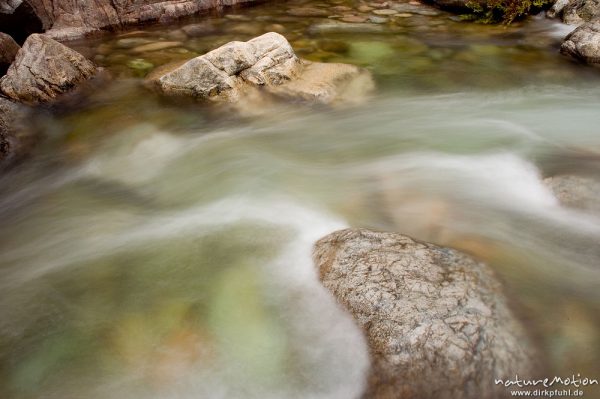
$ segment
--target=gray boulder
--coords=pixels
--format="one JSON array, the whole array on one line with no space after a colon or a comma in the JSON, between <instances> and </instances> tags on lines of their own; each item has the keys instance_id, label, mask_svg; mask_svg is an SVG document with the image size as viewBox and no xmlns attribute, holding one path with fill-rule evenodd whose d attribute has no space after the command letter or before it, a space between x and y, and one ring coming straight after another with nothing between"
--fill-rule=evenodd
<instances>
[{"instance_id":1,"label":"gray boulder","mask_svg":"<svg viewBox=\"0 0 600 399\"><path fill-rule=\"evenodd\" d=\"M560 51L564 54L589 64L600 64L600 20L590 22L586 23L578 27L565 38L561 46Z\"/></svg>"},{"instance_id":2,"label":"gray boulder","mask_svg":"<svg viewBox=\"0 0 600 399\"><path fill-rule=\"evenodd\" d=\"M12 37L4 33L0 32L0 76L2 76L13 62L20 47L14 40Z\"/></svg>"},{"instance_id":3,"label":"gray boulder","mask_svg":"<svg viewBox=\"0 0 600 399\"><path fill-rule=\"evenodd\" d=\"M590 177L571 175L556 175L558 176L549 177L544 180L545 185L553 192L562 205L582 210L589 211L600 214L600 181L594 179Z\"/></svg>"},{"instance_id":4,"label":"gray boulder","mask_svg":"<svg viewBox=\"0 0 600 399\"><path fill-rule=\"evenodd\" d=\"M245 97L256 95L256 89L261 88L261 93L303 101L323 103L331 103L342 99L344 95L358 96L373 89L373 82L368 72L355 66L340 64L323 64L300 60L295 54L291 46L283 36L274 32L270 32L246 42L230 42L206 54L193 59L182 65L175 65L174 69L149 74L149 81L164 95L188 96L203 99L232 102L236 102Z\"/></svg>"},{"instance_id":5,"label":"gray boulder","mask_svg":"<svg viewBox=\"0 0 600 399\"><path fill-rule=\"evenodd\" d=\"M69 92L79 84L91 78L96 74L97 70L93 63L77 52L41 34L32 34L26 41L17 54L16 58L5 76L0 79L0 92L10 99L27 104L35 104L47 102L53 100L62 94Z\"/></svg>"},{"instance_id":6,"label":"gray boulder","mask_svg":"<svg viewBox=\"0 0 600 399\"><path fill-rule=\"evenodd\" d=\"M496 398L508 396L507 388L493 383L495 378L514 378L516 372L521 377L531 376L535 366L532 360L535 354L523 328L509 309L500 285L488 267L455 250L417 241L401 234L377 232L360 229L347 229L330 234L317 242L314 251L314 259L322 282L353 316L366 335L369 343L372 365L366 397L378 399L427 398L443 399Z\"/></svg>"}]
</instances>

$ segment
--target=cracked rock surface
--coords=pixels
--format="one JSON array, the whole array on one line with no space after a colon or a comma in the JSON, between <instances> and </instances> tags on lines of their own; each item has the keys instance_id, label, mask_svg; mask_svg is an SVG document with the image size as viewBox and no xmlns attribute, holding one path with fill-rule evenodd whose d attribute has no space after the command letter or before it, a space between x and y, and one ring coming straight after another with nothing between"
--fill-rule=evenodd
<instances>
[{"instance_id":1,"label":"cracked rock surface","mask_svg":"<svg viewBox=\"0 0 600 399\"><path fill-rule=\"evenodd\" d=\"M417 241L401 234L380 232L361 229L347 229L332 233L317 242L314 251L314 259L322 282L354 317L368 339L372 366L366 398L436 398L500 398L509 395L507 388L494 385L494 378L509 378L517 373L521 376L531 376L534 370L534 352L523 328L508 308L499 284L488 267L455 250Z\"/></svg>"},{"instance_id":2,"label":"cracked rock surface","mask_svg":"<svg viewBox=\"0 0 600 399\"><path fill-rule=\"evenodd\" d=\"M14 40L12 37L4 33L0 32L0 76L2 76L13 62L20 47Z\"/></svg>"},{"instance_id":3,"label":"cracked rock surface","mask_svg":"<svg viewBox=\"0 0 600 399\"><path fill-rule=\"evenodd\" d=\"M368 93L373 87L371 75L366 71L353 65L314 63L298 59L287 39L278 33L270 32L245 42L233 41L207 53L159 74L152 73L150 80L163 94L235 102L253 89L260 88L270 95L308 102L327 103L345 100L349 97L356 98Z\"/></svg>"},{"instance_id":4,"label":"cracked rock surface","mask_svg":"<svg viewBox=\"0 0 600 399\"><path fill-rule=\"evenodd\" d=\"M585 62L589 64L600 64L600 20L596 20L584 24L578 27L565 38L561 46L560 52L564 54Z\"/></svg>"},{"instance_id":5,"label":"cracked rock surface","mask_svg":"<svg viewBox=\"0 0 600 399\"><path fill-rule=\"evenodd\" d=\"M0 80L0 92L10 99L27 104L35 104L47 102L73 89L77 85L91 78L96 74L97 70L93 63L77 52L41 34L31 34L17 54L15 60L8 70L6 75Z\"/></svg>"}]
</instances>

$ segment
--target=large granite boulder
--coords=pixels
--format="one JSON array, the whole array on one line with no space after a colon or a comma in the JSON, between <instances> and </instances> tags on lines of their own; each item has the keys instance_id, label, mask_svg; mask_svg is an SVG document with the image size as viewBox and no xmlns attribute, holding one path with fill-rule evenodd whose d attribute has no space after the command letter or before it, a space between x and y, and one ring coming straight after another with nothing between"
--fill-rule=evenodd
<instances>
[{"instance_id":1,"label":"large granite boulder","mask_svg":"<svg viewBox=\"0 0 600 399\"><path fill-rule=\"evenodd\" d=\"M493 383L496 378L514 378L515 374L524 377L531 376L535 369L533 347L523 328L509 309L500 285L488 267L455 250L417 241L401 234L378 232L360 229L347 229L330 234L317 242L314 251L314 259L322 282L354 317L367 336L373 365L365 397L379 399L427 398L443 399L498 398L510 395L507 388Z\"/></svg>"},{"instance_id":2,"label":"large granite boulder","mask_svg":"<svg viewBox=\"0 0 600 399\"><path fill-rule=\"evenodd\" d=\"M354 97L365 94L373 88L372 78L367 71L351 65L314 63L299 59L286 39L278 33L270 32L246 42L230 42L212 51L173 68L150 74L149 81L164 95L186 96L202 99L235 102L259 89L264 94L304 101L322 103L330 103L340 100L347 94Z\"/></svg>"},{"instance_id":3,"label":"large granite boulder","mask_svg":"<svg viewBox=\"0 0 600 399\"><path fill-rule=\"evenodd\" d=\"M47 102L53 100L62 94L69 92L79 84L91 78L96 74L97 70L93 63L77 52L41 34L33 34L26 41L17 54L16 58L5 76L0 79L0 93L13 100L28 104L35 104Z\"/></svg>"},{"instance_id":4,"label":"large granite boulder","mask_svg":"<svg viewBox=\"0 0 600 399\"><path fill-rule=\"evenodd\" d=\"M589 64L600 64L600 20L596 20L584 24L578 27L565 38L561 46L560 51L564 54Z\"/></svg>"},{"instance_id":5,"label":"large granite boulder","mask_svg":"<svg viewBox=\"0 0 600 399\"><path fill-rule=\"evenodd\" d=\"M600 181L587 176L565 175L558 175L544 179L545 184L555 195L562 205L582 210L600 214Z\"/></svg>"},{"instance_id":6,"label":"large granite boulder","mask_svg":"<svg viewBox=\"0 0 600 399\"><path fill-rule=\"evenodd\" d=\"M32 9L41 22L44 29L52 38L63 39L78 37L99 29L111 27L118 27L153 20L166 21L212 8L232 5L253 0L147 0L125 1L104 0L84 1L62 0L22 0ZM9 0L10 4L2 8L2 12L10 13L16 9L21 0Z\"/></svg>"},{"instance_id":7,"label":"large granite boulder","mask_svg":"<svg viewBox=\"0 0 600 399\"><path fill-rule=\"evenodd\" d=\"M16 43L12 37L4 33L0 32L0 76L4 75L9 67L15 59L16 55L20 48L20 46Z\"/></svg>"}]
</instances>

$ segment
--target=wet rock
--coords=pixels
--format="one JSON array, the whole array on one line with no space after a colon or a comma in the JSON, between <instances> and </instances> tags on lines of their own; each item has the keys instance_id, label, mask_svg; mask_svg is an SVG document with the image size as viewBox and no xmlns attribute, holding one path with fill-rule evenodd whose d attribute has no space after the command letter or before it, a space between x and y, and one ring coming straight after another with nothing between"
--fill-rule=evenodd
<instances>
[{"instance_id":1,"label":"wet rock","mask_svg":"<svg viewBox=\"0 0 600 399\"><path fill-rule=\"evenodd\" d=\"M370 16L369 18L369 22L377 24L383 24L388 22L389 20L389 18L382 17L376 16Z\"/></svg>"},{"instance_id":2,"label":"wet rock","mask_svg":"<svg viewBox=\"0 0 600 399\"><path fill-rule=\"evenodd\" d=\"M217 30L213 23L206 21L207 22L186 25L182 29L188 37L200 37L211 34L215 33Z\"/></svg>"},{"instance_id":3,"label":"wet rock","mask_svg":"<svg viewBox=\"0 0 600 399\"><path fill-rule=\"evenodd\" d=\"M1 13L10 14L14 12L19 5L21 5L22 1L23 0L7 0L0 2L0 11Z\"/></svg>"},{"instance_id":4,"label":"wet rock","mask_svg":"<svg viewBox=\"0 0 600 399\"><path fill-rule=\"evenodd\" d=\"M225 18L234 21L244 22L251 21L251 18L248 16L240 14L228 14L223 17Z\"/></svg>"},{"instance_id":5,"label":"wet rock","mask_svg":"<svg viewBox=\"0 0 600 399\"><path fill-rule=\"evenodd\" d=\"M590 64L600 65L600 20L589 22L582 25L577 28L566 37L563 42L560 49L561 53Z\"/></svg>"},{"instance_id":6,"label":"wet rock","mask_svg":"<svg viewBox=\"0 0 600 399\"><path fill-rule=\"evenodd\" d=\"M501 287L488 267L455 250L417 241L398 233L385 233L359 229L348 229L334 233L316 242L314 257L322 283L354 317L365 333L369 343L372 365L366 397L379 399L388 398L467 398L495 398L507 396L507 388L493 384L495 378L514 378L515 373L522 377L531 376L535 369L532 345L521 326L511 312L501 291Z\"/></svg>"},{"instance_id":7,"label":"wet rock","mask_svg":"<svg viewBox=\"0 0 600 399\"><path fill-rule=\"evenodd\" d=\"M556 18L562 15L564 8L569 4L569 0L557 0L552 6L546 13L547 18Z\"/></svg>"},{"instance_id":8,"label":"wet rock","mask_svg":"<svg viewBox=\"0 0 600 399\"><path fill-rule=\"evenodd\" d=\"M56 39L67 39L79 37L106 27L122 27L126 25L150 21L167 22L180 17L194 14L209 9L249 2L254 0L146 0L128 1L96 0L92 2L86 1L58 0L26 0L27 4L31 7L43 26L50 36ZM14 12L14 8L6 7L8 13Z\"/></svg>"},{"instance_id":9,"label":"wet rock","mask_svg":"<svg viewBox=\"0 0 600 399\"><path fill-rule=\"evenodd\" d=\"M553 15L557 14L562 16L563 22L575 25L595 20L600 17L600 0L572 0L564 1L558 0L548 14Z\"/></svg>"},{"instance_id":10,"label":"wet rock","mask_svg":"<svg viewBox=\"0 0 600 399\"><path fill-rule=\"evenodd\" d=\"M75 51L41 34L32 34L26 41L18 53L15 60L4 77L0 81L0 92L11 99L28 104L33 104L51 101L60 95L68 92L81 83L91 78L96 74L97 70L93 63Z\"/></svg>"},{"instance_id":11,"label":"wet rock","mask_svg":"<svg viewBox=\"0 0 600 399\"><path fill-rule=\"evenodd\" d=\"M174 70L158 78L155 83L159 90L166 94L191 96L198 98L237 100L245 82L261 85L268 84L277 84L289 79L293 76L300 63L286 39L277 33L271 32L246 42L231 42L204 55L191 60Z\"/></svg>"},{"instance_id":12,"label":"wet rock","mask_svg":"<svg viewBox=\"0 0 600 399\"><path fill-rule=\"evenodd\" d=\"M4 75L9 67L15 59L16 55L20 48L20 46L14 41L12 37L4 33L0 32L0 76Z\"/></svg>"},{"instance_id":13,"label":"wet rock","mask_svg":"<svg viewBox=\"0 0 600 399\"><path fill-rule=\"evenodd\" d=\"M165 42L156 42L144 44L140 46L133 48L131 52L138 53L151 52L169 49L179 47L183 45L183 43L176 41L167 41Z\"/></svg>"},{"instance_id":14,"label":"wet rock","mask_svg":"<svg viewBox=\"0 0 600 399\"><path fill-rule=\"evenodd\" d=\"M390 16L394 15L398 13L398 11L391 9L379 9L377 10L373 10L372 13L379 16Z\"/></svg>"},{"instance_id":15,"label":"wet rock","mask_svg":"<svg viewBox=\"0 0 600 399\"><path fill-rule=\"evenodd\" d=\"M169 95L189 96L196 98L232 102L237 102L260 86L261 92L273 96L314 103L352 102L359 98L364 98L364 94L374 86L369 72L353 66L342 64L323 64L300 60L284 37L274 32L270 32L246 42L231 42L163 74L151 73L151 81L160 92Z\"/></svg>"},{"instance_id":16,"label":"wet rock","mask_svg":"<svg viewBox=\"0 0 600 399\"><path fill-rule=\"evenodd\" d=\"M341 13L348 12L354 10L350 7L341 5L339 6L335 6L330 8L330 10L337 13Z\"/></svg>"},{"instance_id":17,"label":"wet rock","mask_svg":"<svg viewBox=\"0 0 600 399\"><path fill-rule=\"evenodd\" d=\"M562 205L582 210L590 211L600 214L600 181L594 179L590 177L571 175L559 175L544 179L544 183L556 196Z\"/></svg>"},{"instance_id":18,"label":"wet rock","mask_svg":"<svg viewBox=\"0 0 600 399\"><path fill-rule=\"evenodd\" d=\"M134 59L127 62L127 66L135 71L136 75L142 77L144 76L150 71L154 68L154 65L148 61L144 59L138 58L139 59Z\"/></svg>"},{"instance_id":19,"label":"wet rock","mask_svg":"<svg viewBox=\"0 0 600 399\"><path fill-rule=\"evenodd\" d=\"M363 16L351 15L347 15L349 16L343 16L340 20L344 22L353 23L362 23L366 22L368 18Z\"/></svg>"},{"instance_id":20,"label":"wet rock","mask_svg":"<svg viewBox=\"0 0 600 399\"><path fill-rule=\"evenodd\" d=\"M361 102L374 88L374 83L370 74L365 70L352 65L336 63L321 63L304 61L302 70L298 77L284 84L269 88L269 93L292 100L299 100L309 103L338 104L348 104Z\"/></svg>"},{"instance_id":21,"label":"wet rock","mask_svg":"<svg viewBox=\"0 0 600 399\"><path fill-rule=\"evenodd\" d=\"M362 23L329 22L325 23L320 23L312 25L308 28L307 32L310 34L320 34L343 33L376 33L383 32L383 27L379 25L366 24Z\"/></svg>"},{"instance_id":22,"label":"wet rock","mask_svg":"<svg viewBox=\"0 0 600 399\"><path fill-rule=\"evenodd\" d=\"M329 15L329 11L324 9L315 8L309 7L302 8L294 8L287 11L287 14L294 16L301 17L325 17Z\"/></svg>"},{"instance_id":23,"label":"wet rock","mask_svg":"<svg viewBox=\"0 0 600 399\"><path fill-rule=\"evenodd\" d=\"M273 32L282 33L286 32L286 27L280 24L274 23L275 24L270 24L265 27L265 30L269 32Z\"/></svg>"},{"instance_id":24,"label":"wet rock","mask_svg":"<svg viewBox=\"0 0 600 399\"><path fill-rule=\"evenodd\" d=\"M137 37L126 37L128 38L123 38L116 41L115 46L116 48L123 49L129 49L140 46L150 43L152 43L152 40L147 38Z\"/></svg>"},{"instance_id":25,"label":"wet rock","mask_svg":"<svg viewBox=\"0 0 600 399\"><path fill-rule=\"evenodd\" d=\"M435 16L440 15L440 12L433 9L429 7L422 5L418 5L407 3L401 3L393 5L393 9L401 13L409 13L427 16Z\"/></svg>"}]
</instances>

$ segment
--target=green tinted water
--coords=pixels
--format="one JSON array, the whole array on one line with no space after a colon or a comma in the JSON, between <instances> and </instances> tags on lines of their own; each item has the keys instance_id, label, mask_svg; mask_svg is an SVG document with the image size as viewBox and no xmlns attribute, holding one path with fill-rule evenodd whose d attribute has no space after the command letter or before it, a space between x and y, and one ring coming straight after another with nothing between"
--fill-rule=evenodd
<instances>
[{"instance_id":1,"label":"green tinted water","mask_svg":"<svg viewBox=\"0 0 600 399\"><path fill-rule=\"evenodd\" d=\"M541 348L550 373L600 375L599 295L600 227L598 216L561 207L542 183L543 176L559 172L584 173L598 178L600 74L558 56L559 27L537 18L503 27L454 22L448 14L422 6L419 14L401 12L382 21L340 26L338 21L379 17L371 11L358 12L359 2L308 2L265 3L185 20L166 26L153 26L69 44L111 72L115 79L90 95L85 103L59 113L40 113L34 119L47 138L30 161L2 177L0 244L0 396L7 398L344 398L359 397L365 382L367 351L360 333L317 281L309 254L314 241L337 228L356 226L395 230L423 239L460 248L490 263L506 283L509 296ZM245 40L272 29L283 33L302 57L316 61L353 63L371 69L379 89L367 103L347 110L283 106L253 119L199 104L175 103L158 98L143 87L143 77L157 67L196 56L231 40Z\"/></svg>"}]
</instances>

